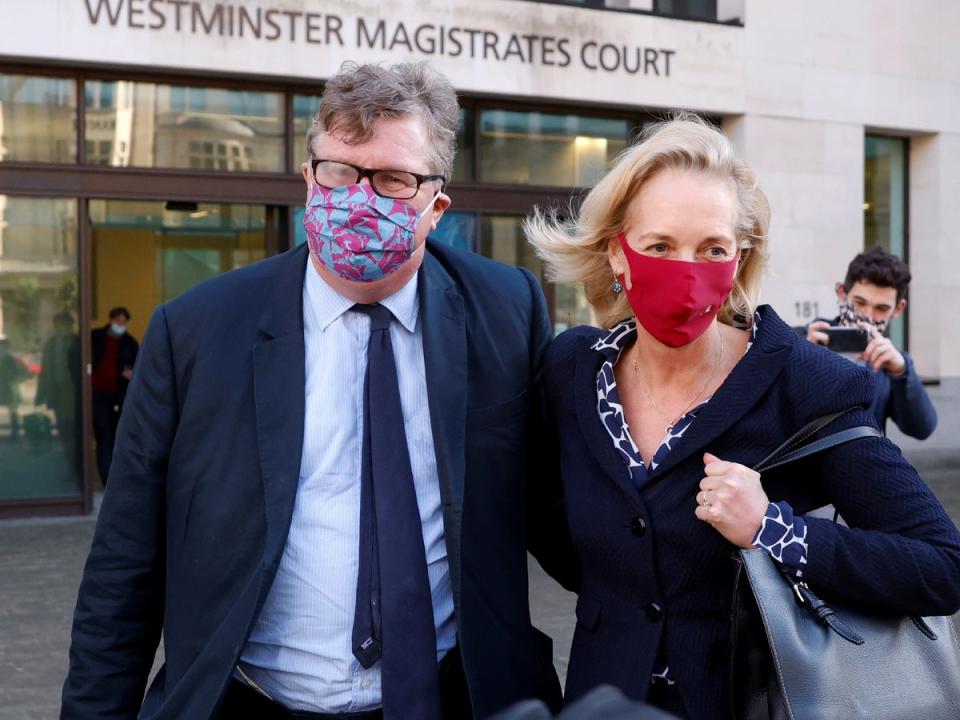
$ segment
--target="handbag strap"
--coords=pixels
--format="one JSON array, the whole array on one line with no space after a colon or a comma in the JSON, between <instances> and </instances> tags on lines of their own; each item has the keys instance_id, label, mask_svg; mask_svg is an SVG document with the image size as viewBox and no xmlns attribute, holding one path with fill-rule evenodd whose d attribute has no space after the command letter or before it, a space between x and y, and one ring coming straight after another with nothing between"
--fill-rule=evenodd
<instances>
[{"instance_id":1,"label":"handbag strap","mask_svg":"<svg viewBox=\"0 0 960 720\"><path fill-rule=\"evenodd\" d=\"M763 472L782 465L793 462L856 439L868 437L878 437L883 436L878 429L868 426L856 426L827 436L806 444L807 440L839 418L861 407L855 406L840 411L819 417L811 421L789 438L753 468L757 472Z\"/></svg>"},{"instance_id":2,"label":"handbag strap","mask_svg":"<svg viewBox=\"0 0 960 720\"><path fill-rule=\"evenodd\" d=\"M809 442L810 438L836 420L859 407L852 407L844 410L817 418L807 424L754 467L754 470L761 473L786 464L791 463L857 439L869 437L882 437L882 433L874 427L863 425L848 428ZM782 576L791 586L800 605L804 607L820 622L849 642L858 645L864 642L861 636L840 620L831 608L812 591L807 584L791 576L777 564L777 568Z\"/></svg>"},{"instance_id":3,"label":"handbag strap","mask_svg":"<svg viewBox=\"0 0 960 720\"><path fill-rule=\"evenodd\" d=\"M875 428L866 425L852 427L826 436L783 454L763 463L755 469L759 472L766 471L779 466L799 460L856 439L871 437L879 437L883 435Z\"/></svg>"}]
</instances>

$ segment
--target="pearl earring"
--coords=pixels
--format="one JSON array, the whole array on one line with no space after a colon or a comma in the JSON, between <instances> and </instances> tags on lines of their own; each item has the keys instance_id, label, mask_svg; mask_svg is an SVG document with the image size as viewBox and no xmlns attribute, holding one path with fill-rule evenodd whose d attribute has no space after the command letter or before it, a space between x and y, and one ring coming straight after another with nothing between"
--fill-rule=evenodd
<instances>
[{"instance_id":1,"label":"pearl earring","mask_svg":"<svg viewBox=\"0 0 960 720\"><path fill-rule=\"evenodd\" d=\"M619 294L623 291L623 287L619 280L615 280L612 285L611 289L614 294Z\"/></svg>"}]
</instances>

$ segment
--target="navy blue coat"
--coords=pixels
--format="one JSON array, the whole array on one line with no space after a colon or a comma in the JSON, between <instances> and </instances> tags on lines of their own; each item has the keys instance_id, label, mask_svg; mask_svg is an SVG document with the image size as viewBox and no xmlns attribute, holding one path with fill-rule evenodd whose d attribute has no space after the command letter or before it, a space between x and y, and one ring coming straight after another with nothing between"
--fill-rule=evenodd
<instances>
[{"instance_id":1,"label":"navy blue coat","mask_svg":"<svg viewBox=\"0 0 960 720\"><path fill-rule=\"evenodd\" d=\"M567 700L575 699L595 686L609 682L640 701L646 697L657 652L661 643L689 717L706 720L728 716L728 648L733 546L694 514L705 452L752 467L811 419L853 406L869 408L873 397L872 379L867 371L801 338L765 305L755 343L639 492L597 414L596 376L604 357L590 348L605 331L581 326L556 338L545 364L543 389L558 455L570 529L582 567L566 693ZM890 441L869 437L765 474L761 480L771 501L788 501L799 514L832 502L855 530L822 519L808 518L809 561L803 576L821 594L886 611L925 615L954 613L960 606L960 534L932 493ZM875 422L869 410L858 410L837 421L829 430Z\"/></svg>"},{"instance_id":2,"label":"navy blue coat","mask_svg":"<svg viewBox=\"0 0 960 720\"><path fill-rule=\"evenodd\" d=\"M287 537L298 481L304 422L304 351L302 295L308 252L304 247L216 278L157 309L147 331L118 432L109 488L105 494L74 617L69 674L64 685L62 717L71 719L153 718L201 720L212 716L273 580ZM521 699L535 697L559 706L560 690L553 666L550 640L531 626L528 607L527 536L541 537L527 522L528 489L528 430L536 410L534 381L552 334L543 295L530 273L430 243L420 274L420 309L430 412L436 450L460 650L476 716L485 717ZM166 665L140 704L162 629ZM531 513L550 531L549 511ZM544 538L542 556L561 546Z\"/></svg>"}]
</instances>

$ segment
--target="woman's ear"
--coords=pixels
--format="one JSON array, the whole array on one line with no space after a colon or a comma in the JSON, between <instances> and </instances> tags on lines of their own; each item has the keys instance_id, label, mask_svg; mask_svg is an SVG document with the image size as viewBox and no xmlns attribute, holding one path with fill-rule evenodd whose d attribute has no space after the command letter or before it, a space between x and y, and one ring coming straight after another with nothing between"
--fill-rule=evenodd
<instances>
[{"instance_id":1,"label":"woman's ear","mask_svg":"<svg viewBox=\"0 0 960 720\"><path fill-rule=\"evenodd\" d=\"M624 284L627 289L632 288L630 276L629 267L621 245L621 241L619 236L608 243L608 257L612 275L611 285L614 279L624 278Z\"/></svg>"}]
</instances>

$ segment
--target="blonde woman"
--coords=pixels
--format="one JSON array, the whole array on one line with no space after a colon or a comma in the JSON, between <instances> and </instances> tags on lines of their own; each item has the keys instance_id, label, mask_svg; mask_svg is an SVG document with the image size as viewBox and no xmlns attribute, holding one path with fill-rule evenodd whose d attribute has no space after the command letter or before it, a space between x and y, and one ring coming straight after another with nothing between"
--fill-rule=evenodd
<instances>
[{"instance_id":1,"label":"blonde woman","mask_svg":"<svg viewBox=\"0 0 960 720\"><path fill-rule=\"evenodd\" d=\"M811 419L855 406L868 408L873 394L869 372L801 339L767 306L757 306L767 251L768 203L753 174L720 132L693 117L664 123L623 154L585 200L577 218L567 222L538 213L527 223L526 233L557 281L580 282L605 328L577 327L556 338L546 362L542 386L558 454L570 530L582 567L575 632L567 680L567 699L575 699L598 684L610 684L679 716L703 720L728 717L727 647L732 576L729 557L735 548L763 547L789 572L829 596L891 612L915 615L950 614L960 609L960 535L937 500L892 443L882 438L864 438L762 476L749 469ZM830 502L837 507L852 528L803 514ZM837 421L830 429L875 422L860 408Z\"/></svg>"}]
</instances>

